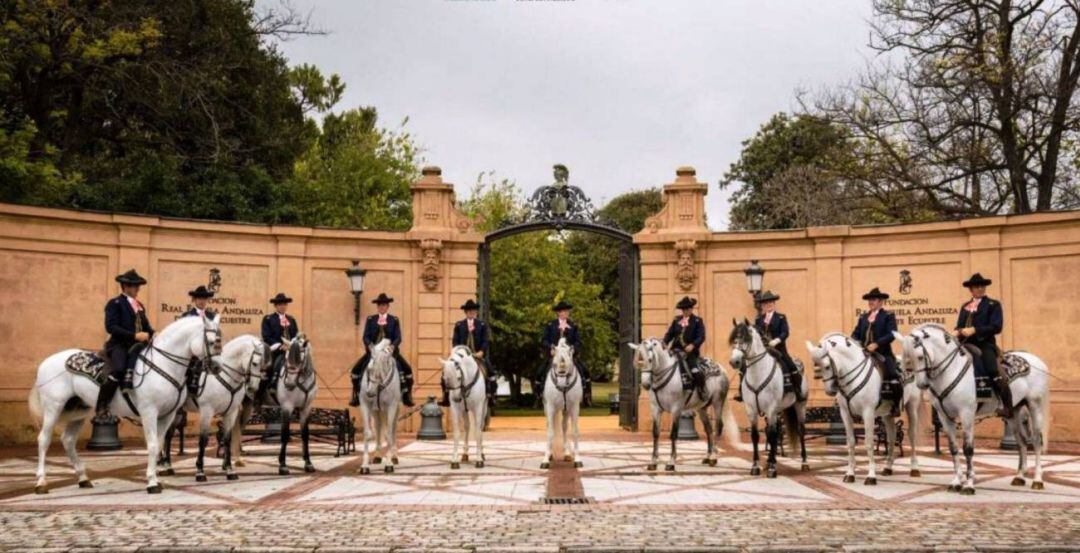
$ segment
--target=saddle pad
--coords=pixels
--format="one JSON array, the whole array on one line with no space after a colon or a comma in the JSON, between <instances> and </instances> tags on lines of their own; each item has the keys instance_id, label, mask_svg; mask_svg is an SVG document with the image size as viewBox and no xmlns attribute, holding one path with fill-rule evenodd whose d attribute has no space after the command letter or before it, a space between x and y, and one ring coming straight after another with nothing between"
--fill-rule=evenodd
<instances>
[{"instance_id":1,"label":"saddle pad","mask_svg":"<svg viewBox=\"0 0 1080 553\"><path fill-rule=\"evenodd\" d=\"M1006 352L1003 359L1002 364L1003 374L1007 377L1009 382L1011 382L1021 377L1029 375L1031 371L1031 367L1028 361L1014 352Z\"/></svg>"},{"instance_id":2,"label":"saddle pad","mask_svg":"<svg viewBox=\"0 0 1080 553\"><path fill-rule=\"evenodd\" d=\"M107 372L105 363L103 359L93 352L86 350L74 354L65 361L65 369L74 374L86 377L96 382L99 386L104 383L107 376Z\"/></svg>"}]
</instances>

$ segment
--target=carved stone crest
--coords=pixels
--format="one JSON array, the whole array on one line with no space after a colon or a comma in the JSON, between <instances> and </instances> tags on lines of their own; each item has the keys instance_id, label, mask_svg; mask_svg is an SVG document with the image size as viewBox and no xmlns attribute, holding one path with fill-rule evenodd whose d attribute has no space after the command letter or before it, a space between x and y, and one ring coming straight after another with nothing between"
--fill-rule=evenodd
<instances>
[{"instance_id":1,"label":"carved stone crest","mask_svg":"<svg viewBox=\"0 0 1080 553\"><path fill-rule=\"evenodd\" d=\"M676 279L682 290L689 291L693 288L696 281L696 274L694 266L694 257L696 249L696 242L693 240L678 240L675 245L677 254L677 268Z\"/></svg>"},{"instance_id":2,"label":"carved stone crest","mask_svg":"<svg viewBox=\"0 0 1080 553\"><path fill-rule=\"evenodd\" d=\"M442 244L442 240L432 239L426 239L421 241L420 245L422 252L422 268L421 278L426 289L432 291L437 289L439 280L439 264L441 256Z\"/></svg>"}]
</instances>

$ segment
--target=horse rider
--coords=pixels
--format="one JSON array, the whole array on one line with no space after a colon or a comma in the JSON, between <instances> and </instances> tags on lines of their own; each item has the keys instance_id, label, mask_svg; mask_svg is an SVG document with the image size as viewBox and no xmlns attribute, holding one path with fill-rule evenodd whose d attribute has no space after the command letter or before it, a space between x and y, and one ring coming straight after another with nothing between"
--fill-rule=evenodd
<instances>
[{"instance_id":1,"label":"horse rider","mask_svg":"<svg viewBox=\"0 0 1080 553\"><path fill-rule=\"evenodd\" d=\"M893 332L898 330L895 314L883 308L884 303L890 296L875 287L861 297L867 302L867 311L860 315L851 337L862 345L866 351L878 361L883 369L883 375L888 395L882 399L892 399L892 415L897 416L903 397L903 388L896 358L892 350Z\"/></svg>"},{"instance_id":2,"label":"horse rider","mask_svg":"<svg viewBox=\"0 0 1080 553\"><path fill-rule=\"evenodd\" d=\"M105 353L104 359L109 371L109 375L102 385L97 399L95 420L99 422L107 422L111 420L109 405L119 386L129 390L132 386L132 377L131 372L140 351L147 345L154 335L154 331L146 314L146 310L137 297L141 287L147 283L133 268L114 278L121 285L121 294L107 301L104 311L104 322L109 338L104 347Z\"/></svg>"},{"instance_id":3,"label":"horse rider","mask_svg":"<svg viewBox=\"0 0 1080 553\"><path fill-rule=\"evenodd\" d=\"M675 351L677 358L682 366L683 384L684 390L698 389L704 400L705 375L699 364L700 358L700 349L706 338L706 330L702 319L693 313L697 300L686 296L676 303L676 308L681 310L682 314L674 318L665 335L663 341L669 350Z\"/></svg>"},{"instance_id":4,"label":"horse rider","mask_svg":"<svg viewBox=\"0 0 1080 553\"><path fill-rule=\"evenodd\" d=\"M209 299L213 297L214 293L207 289L205 285L201 285L188 293L193 305L180 317L187 317L191 316L213 318L217 315L213 310L208 308ZM192 359L187 375L186 383L190 395L197 395L201 370L205 363L209 363L210 359Z\"/></svg>"},{"instance_id":5,"label":"horse rider","mask_svg":"<svg viewBox=\"0 0 1080 553\"><path fill-rule=\"evenodd\" d=\"M591 384L591 379L588 371L580 357L582 343L578 326L570 320L569 316L573 306L564 300L560 300L553 308L557 317L546 325L541 341L542 346L547 356L546 362L544 363L537 383L536 394L538 398L542 397L552 360L555 354L555 348L558 344L560 339L565 338L567 345L574 348L574 361L583 385L583 395L582 404L587 407L592 405Z\"/></svg>"},{"instance_id":6,"label":"horse rider","mask_svg":"<svg viewBox=\"0 0 1080 553\"><path fill-rule=\"evenodd\" d=\"M279 292L269 302L274 305L275 312L264 316L261 327L262 340L271 351L271 359L268 377L261 381L257 397L260 401L265 398L266 390L272 390L276 388L279 371L284 363L286 351L283 347L283 340L290 340L300 334L299 326L295 318L287 313L288 306L294 300L283 293Z\"/></svg>"},{"instance_id":7,"label":"horse rider","mask_svg":"<svg viewBox=\"0 0 1080 553\"><path fill-rule=\"evenodd\" d=\"M789 322L784 314L776 311L776 303L781 297L768 290L767 289L757 300L762 310L755 320L755 326L766 339L766 349L780 361L782 371L792 384L795 394L799 401L807 399L802 396L801 385L802 376L788 352L786 342L790 334ZM734 398L738 401L742 401L740 383L740 393ZM743 371L740 367L740 376Z\"/></svg>"},{"instance_id":8,"label":"horse rider","mask_svg":"<svg viewBox=\"0 0 1080 553\"><path fill-rule=\"evenodd\" d=\"M489 358L488 328L484 321L477 318L480 306L471 297L461 306L466 318L457 322L453 329L452 346L467 346L473 353L484 373L486 380L487 395L489 402L493 402L497 387L497 377L490 363ZM449 406L449 398L445 383L441 381L442 389L442 398L438 405Z\"/></svg>"},{"instance_id":9,"label":"horse rider","mask_svg":"<svg viewBox=\"0 0 1080 553\"><path fill-rule=\"evenodd\" d=\"M413 386L413 372L411 366L400 353L400 346L402 339L401 323L397 317L389 313L390 305L395 299L381 292L372 302L376 305L377 313L369 316L366 320L363 335L363 340L366 350L364 354L351 370L352 392L349 405L354 407L359 406L359 390L363 374L370 362L372 348L384 339L388 339L391 343L393 356L397 363L402 393L402 403L411 408L414 404L411 394Z\"/></svg>"},{"instance_id":10,"label":"horse rider","mask_svg":"<svg viewBox=\"0 0 1080 553\"><path fill-rule=\"evenodd\" d=\"M981 362L983 369L990 378L1001 400L1001 415L1007 418L1012 416L1012 395L1007 378L1001 374L998 362L999 350L996 343L996 335L1001 333L1003 326L1003 309L1001 303L987 296L986 289L993 282L977 272L962 284L969 290L972 298L961 306L957 323L953 335L963 343L973 345L980 351L981 355L975 358L976 363Z\"/></svg>"}]
</instances>

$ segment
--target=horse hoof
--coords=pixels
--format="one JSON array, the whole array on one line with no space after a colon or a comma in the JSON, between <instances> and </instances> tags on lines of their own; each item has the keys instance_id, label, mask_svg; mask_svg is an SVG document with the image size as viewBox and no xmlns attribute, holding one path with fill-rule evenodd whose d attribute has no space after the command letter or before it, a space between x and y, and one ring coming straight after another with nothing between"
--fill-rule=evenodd
<instances>
[{"instance_id":1,"label":"horse hoof","mask_svg":"<svg viewBox=\"0 0 1080 553\"><path fill-rule=\"evenodd\" d=\"M1032 490L1045 490L1044 483L1040 481L1034 481L1032 484Z\"/></svg>"},{"instance_id":2,"label":"horse hoof","mask_svg":"<svg viewBox=\"0 0 1080 553\"><path fill-rule=\"evenodd\" d=\"M469 455L467 454L463 454L461 458L462 461L464 462L468 462L469 460Z\"/></svg>"},{"instance_id":3,"label":"horse hoof","mask_svg":"<svg viewBox=\"0 0 1080 553\"><path fill-rule=\"evenodd\" d=\"M474 468L484 468L485 464L484 461L477 461L474 466L476 467Z\"/></svg>"},{"instance_id":4,"label":"horse hoof","mask_svg":"<svg viewBox=\"0 0 1080 553\"><path fill-rule=\"evenodd\" d=\"M370 468L368 467L361 467L359 470L359 474L365 475L370 474Z\"/></svg>"},{"instance_id":5,"label":"horse hoof","mask_svg":"<svg viewBox=\"0 0 1080 553\"><path fill-rule=\"evenodd\" d=\"M717 466L718 461L716 460L718 459L710 459L708 464L709 464L710 467L714 467Z\"/></svg>"},{"instance_id":6,"label":"horse hoof","mask_svg":"<svg viewBox=\"0 0 1080 553\"><path fill-rule=\"evenodd\" d=\"M767 478L773 478L771 479L777 478L777 470L774 468L769 468L766 473Z\"/></svg>"},{"instance_id":7,"label":"horse hoof","mask_svg":"<svg viewBox=\"0 0 1080 553\"><path fill-rule=\"evenodd\" d=\"M41 495L50 493L49 492L48 487L45 485L37 485L34 490L35 494Z\"/></svg>"},{"instance_id":8,"label":"horse hoof","mask_svg":"<svg viewBox=\"0 0 1080 553\"><path fill-rule=\"evenodd\" d=\"M393 457L392 456L391 461L393 465L398 465L399 463L399 461L397 457Z\"/></svg>"},{"instance_id":9,"label":"horse hoof","mask_svg":"<svg viewBox=\"0 0 1080 553\"><path fill-rule=\"evenodd\" d=\"M150 494L158 494L162 493L162 486L159 484L155 484L155 485L147 487L147 493Z\"/></svg>"},{"instance_id":10,"label":"horse hoof","mask_svg":"<svg viewBox=\"0 0 1080 553\"><path fill-rule=\"evenodd\" d=\"M883 476L892 476L894 473L893 469L889 468L884 468L881 472Z\"/></svg>"},{"instance_id":11,"label":"horse hoof","mask_svg":"<svg viewBox=\"0 0 1080 553\"><path fill-rule=\"evenodd\" d=\"M281 476L286 476L290 474L290 470L285 466L280 466L278 470L278 474Z\"/></svg>"},{"instance_id":12,"label":"horse hoof","mask_svg":"<svg viewBox=\"0 0 1080 553\"><path fill-rule=\"evenodd\" d=\"M665 471L670 472L674 472L675 470L675 465L671 464L667 464L666 466L665 464Z\"/></svg>"},{"instance_id":13,"label":"horse hoof","mask_svg":"<svg viewBox=\"0 0 1080 553\"><path fill-rule=\"evenodd\" d=\"M307 473L316 473L316 468L311 464L309 463L304 465L304 472Z\"/></svg>"},{"instance_id":14,"label":"horse hoof","mask_svg":"<svg viewBox=\"0 0 1080 553\"><path fill-rule=\"evenodd\" d=\"M647 464L646 470L651 471L656 471L657 469L657 465L655 464L649 464L648 466Z\"/></svg>"},{"instance_id":15,"label":"horse hoof","mask_svg":"<svg viewBox=\"0 0 1080 553\"><path fill-rule=\"evenodd\" d=\"M809 472L811 469L809 465L805 463L804 462L801 466L801 471L804 472Z\"/></svg>"},{"instance_id":16,"label":"horse hoof","mask_svg":"<svg viewBox=\"0 0 1080 553\"><path fill-rule=\"evenodd\" d=\"M1026 482L1024 478L1018 477L1014 477L1014 478L1011 482L1012 487L1013 486L1025 486Z\"/></svg>"},{"instance_id":17,"label":"horse hoof","mask_svg":"<svg viewBox=\"0 0 1080 553\"><path fill-rule=\"evenodd\" d=\"M243 467L247 464L242 460L239 459L235 461L234 465L237 467Z\"/></svg>"},{"instance_id":18,"label":"horse hoof","mask_svg":"<svg viewBox=\"0 0 1080 553\"><path fill-rule=\"evenodd\" d=\"M706 458L702 460L701 464L704 465L709 465L710 463L710 459Z\"/></svg>"},{"instance_id":19,"label":"horse hoof","mask_svg":"<svg viewBox=\"0 0 1080 553\"><path fill-rule=\"evenodd\" d=\"M160 476L175 476L176 472L175 473L175 469L170 467L159 472Z\"/></svg>"},{"instance_id":20,"label":"horse hoof","mask_svg":"<svg viewBox=\"0 0 1080 553\"><path fill-rule=\"evenodd\" d=\"M450 464L450 468L456 470L456 469L460 469L461 466L459 462L453 462ZM542 467L540 468L545 468L543 467Z\"/></svg>"},{"instance_id":21,"label":"horse hoof","mask_svg":"<svg viewBox=\"0 0 1080 553\"><path fill-rule=\"evenodd\" d=\"M89 480L83 480L78 483L79 488L87 489L92 488L94 487L93 483Z\"/></svg>"},{"instance_id":22,"label":"horse hoof","mask_svg":"<svg viewBox=\"0 0 1080 553\"><path fill-rule=\"evenodd\" d=\"M965 487L960 490L960 495L975 495L975 489L972 487Z\"/></svg>"},{"instance_id":23,"label":"horse hoof","mask_svg":"<svg viewBox=\"0 0 1080 553\"><path fill-rule=\"evenodd\" d=\"M579 461L575 461L573 465L575 469L576 468L582 468L583 466L583 462Z\"/></svg>"},{"instance_id":24,"label":"horse hoof","mask_svg":"<svg viewBox=\"0 0 1080 553\"><path fill-rule=\"evenodd\" d=\"M921 477L921 471L918 469L911 469L910 474L911 477Z\"/></svg>"},{"instance_id":25,"label":"horse hoof","mask_svg":"<svg viewBox=\"0 0 1080 553\"><path fill-rule=\"evenodd\" d=\"M876 486L877 482L876 477L867 477L864 481L864 485L869 486Z\"/></svg>"},{"instance_id":26,"label":"horse hoof","mask_svg":"<svg viewBox=\"0 0 1080 553\"><path fill-rule=\"evenodd\" d=\"M854 483L855 481L855 476L850 474L846 474L843 478L843 482L846 483Z\"/></svg>"},{"instance_id":27,"label":"horse hoof","mask_svg":"<svg viewBox=\"0 0 1080 553\"><path fill-rule=\"evenodd\" d=\"M382 462L382 458L377 456L372 458L372 464L381 464Z\"/></svg>"},{"instance_id":28,"label":"horse hoof","mask_svg":"<svg viewBox=\"0 0 1080 553\"><path fill-rule=\"evenodd\" d=\"M239 475L235 473L229 473L226 475L226 479L230 481L234 481L239 480Z\"/></svg>"},{"instance_id":29,"label":"horse hoof","mask_svg":"<svg viewBox=\"0 0 1080 553\"><path fill-rule=\"evenodd\" d=\"M387 466L383 467L383 471L387 474L394 472L394 465L385 465Z\"/></svg>"},{"instance_id":30,"label":"horse hoof","mask_svg":"<svg viewBox=\"0 0 1080 553\"><path fill-rule=\"evenodd\" d=\"M947 489L948 492L959 492L962 486L954 484L950 484Z\"/></svg>"},{"instance_id":31,"label":"horse hoof","mask_svg":"<svg viewBox=\"0 0 1080 553\"><path fill-rule=\"evenodd\" d=\"M542 462L540 466L541 469L550 469L550 463L545 461L546 462Z\"/></svg>"},{"instance_id":32,"label":"horse hoof","mask_svg":"<svg viewBox=\"0 0 1080 553\"><path fill-rule=\"evenodd\" d=\"M207 478L205 474L196 474L195 478L197 482L207 482Z\"/></svg>"},{"instance_id":33,"label":"horse hoof","mask_svg":"<svg viewBox=\"0 0 1080 553\"><path fill-rule=\"evenodd\" d=\"M751 468L750 473L751 476L758 476L762 473L760 467L755 466Z\"/></svg>"}]
</instances>

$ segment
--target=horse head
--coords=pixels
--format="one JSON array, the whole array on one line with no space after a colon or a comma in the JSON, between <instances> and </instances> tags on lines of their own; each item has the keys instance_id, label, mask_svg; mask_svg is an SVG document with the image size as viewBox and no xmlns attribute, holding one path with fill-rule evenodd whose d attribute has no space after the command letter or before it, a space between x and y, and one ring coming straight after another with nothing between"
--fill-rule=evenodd
<instances>
[{"instance_id":1,"label":"horse head","mask_svg":"<svg viewBox=\"0 0 1080 553\"><path fill-rule=\"evenodd\" d=\"M251 349L246 366L247 372L248 370L246 396L250 399L254 399L268 366L270 358L269 350L265 343L260 339L254 336L249 336L248 344L250 345Z\"/></svg>"},{"instance_id":2,"label":"horse head","mask_svg":"<svg viewBox=\"0 0 1080 553\"><path fill-rule=\"evenodd\" d=\"M755 327L745 318L741 323L732 318L733 327L729 335L728 342L732 348L732 352L729 362L734 367L741 366L749 357L763 350L762 342Z\"/></svg>"},{"instance_id":3,"label":"horse head","mask_svg":"<svg viewBox=\"0 0 1080 553\"><path fill-rule=\"evenodd\" d=\"M574 369L574 364L573 357L574 349L566 343L565 338L561 338L555 348L555 353L552 360L552 368L557 377L564 378L571 374Z\"/></svg>"},{"instance_id":4,"label":"horse head","mask_svg":"<svg viewBox=\"0 0 1080 553\"><path fill-rule=\"evenodd\" d=\"M465 394L466 374L471 362L473 370L479 370L470 348L466 346L454 346L448 359L439 359L443 366L442 378L452 401L456 403L463 401Z\"/></svg>"},{"instance_id":5,"label":"horse head","mask_svg":"<svg viewBox=\"0 0 1080 553\"><path fill-rule=\"evenodd\" d=\"M814 378L823 381L825 393L829 396L835 396L839 390L837 379L837 358L845 366L853 362L859 362L855 358L861 355L861 348L842 333L831 333L824 336L816 347L811 341L806 341L806 346L810 354L814 369Z\"/></svg>"},{"instance_id":6,"label":"horse head","mask_svg":"<svg viewBox=\"0 0 1080 553\"><path fill-rule=\"evenodd\" d=\"M963 355L960 345L956 343L954 339L945 327L931 323L926 323L918 326L906 337L898 333L894 334L902 345L902 368L906 371L914 372L917 387L924 390L930 388L932 379L944 369L944 361L953 349L960 350L958 355Z\"/></svg>"},{"instance_id":7,"label":"horse head","mask_svg":"<svg viewBox=\"0 0 1080 553\"><path fill-rule=\"evenodd\" d=\"M389 339L384 339L373 346L371 353L371 357L367 372L369 381L372 385L368 387L366 394L369 397L374 397L392 378L396 368L393 356L393 347Z\"/></svg>"},{"instance_id":8,"label":"horse head","mask_svg":"<svg viewBox=\"0 0 1080 553\"><path fill-rule=\"evenodd\" d=\"M201 322L201 332L193 332L186 344L184 354L190 357L214 362L218 362L222 352L221 333L218 318L204 316L197 318L185 318L180 321L191 320Z\"/></svg>"},{"instance_id":9,"label":"horse head","mask_svg":"<svg viewBox=\"0 0 1080 553\"><path fill-rule=\"evenodd\" d=\"M667 356L661 341L654 338L649 338L638 344L628 342L628 346L635 351L633 362L635 367L641 372L641 387L645 390L650 390L652 386L652 380L653 372L663 368L663 361Z\"/></svg>"},{"instance_id":10,"label":"horse head","mask_svg":"<svg viewBox=\"0 0 1080 553\"><path fill-rule=\"evenodd\" d=\"M287 348L284 366L284 385L287 390L292 390L296 388L301 377L305 377L310 374L311 370L310 357L310 344L304 333L300 333L294 339L287 341L283 341Z\"/></svg>"}]
</instances>

